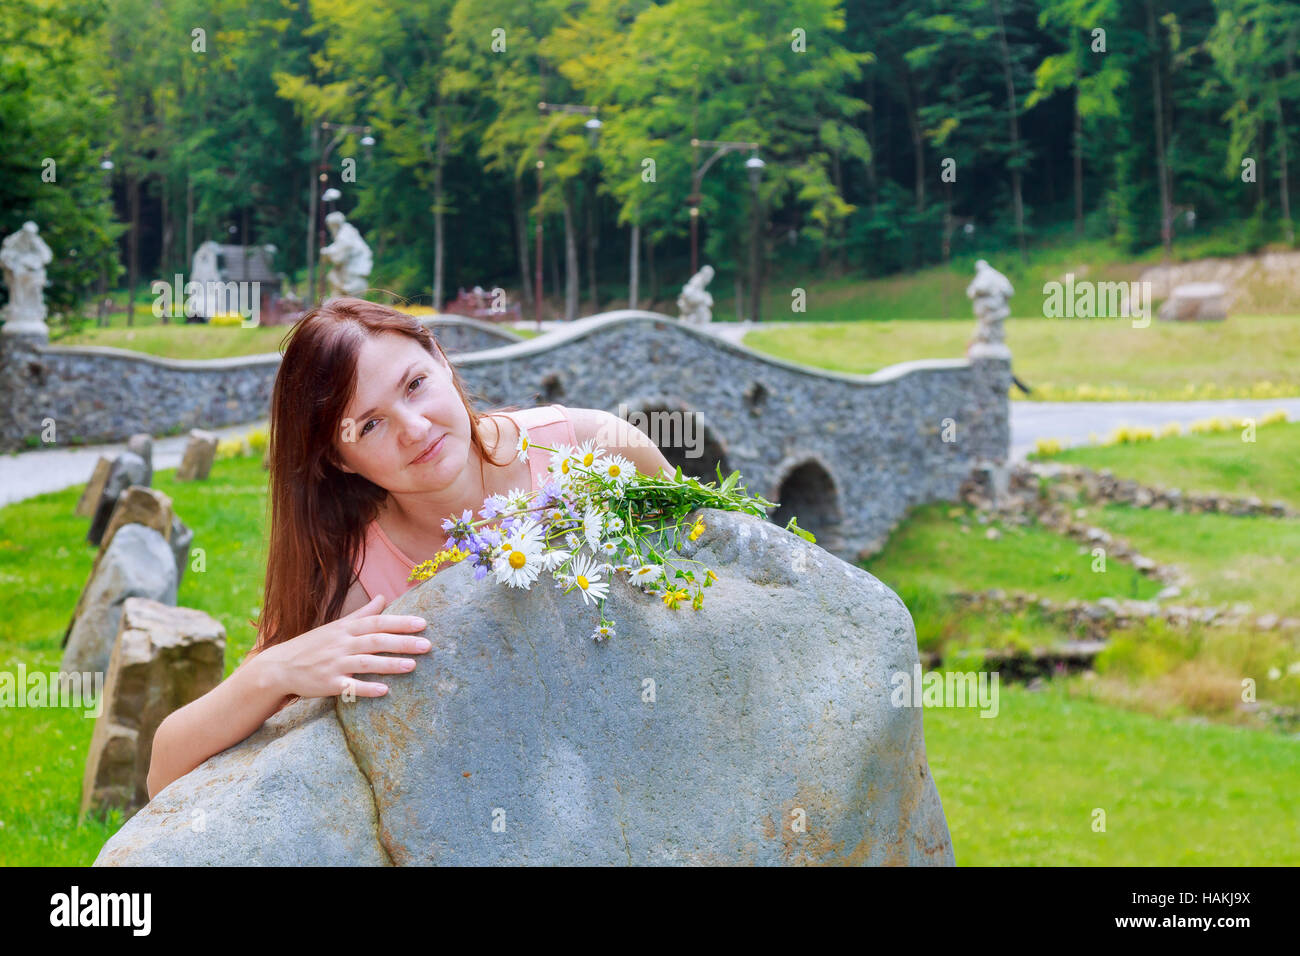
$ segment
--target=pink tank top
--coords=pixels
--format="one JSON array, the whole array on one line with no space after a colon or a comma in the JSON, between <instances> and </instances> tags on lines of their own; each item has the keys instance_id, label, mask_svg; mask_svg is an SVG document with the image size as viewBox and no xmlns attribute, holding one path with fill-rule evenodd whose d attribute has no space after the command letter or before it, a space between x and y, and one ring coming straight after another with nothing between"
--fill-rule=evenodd
<instances>
[{"instance_id":1,"label":"pink tank top","mask_svg":"<svg viewBox=\"0 0 1300 956\"><path fill-rule=\"evenodd\" d=\"M362 549L354 568L368 599L381 592L390 603L418 582L408 582L408 576L417 563L397 548L375 520L367 526ZM515 424L528 432L531 441L553 447L566 443L574 447L578 444L575 431L563 405L553 404L507 413L497 413L510 418ZM533 491L540 490L547 477L551 453L529 448L528 459ZM421 557L424 561L432 555Z\"/></svg>"}]
</instances>

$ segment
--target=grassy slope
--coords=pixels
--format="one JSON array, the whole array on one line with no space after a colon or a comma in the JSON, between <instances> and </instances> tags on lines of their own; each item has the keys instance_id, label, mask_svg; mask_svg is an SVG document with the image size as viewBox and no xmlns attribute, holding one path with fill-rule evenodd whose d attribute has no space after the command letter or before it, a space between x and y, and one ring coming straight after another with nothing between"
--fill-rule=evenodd
<instances>
[{"instance_id":1,"label":"grassy slope","mask_svg":"<svg viewBox=\"0 0 1300 956\"><path fill-rule=\"evenodd\" d=\"M1018 377L1032 387L1074 388L1081 385L1129 389L1137 397L1185 398L1188 385L1212 384L1243 390L1261 382L1290 385L1300 395L1300 317L1250 317L1217 324L1179 324L1155 322L1145 329L1132 329L1130 322L1112 320L1008 319L1005 330ZM920 358L961 358L974 328L972 320L955 321L919 320L803 325L754 330L745 336L744 343L755 350L814 367L849 373L868 373L890 364Z\"/></svg>"},{"instance_id":2,"label":"grassy slope","mask_svg":"<svg viewBox=\"0 0 1300 956\"><path fill-rule=\"evenodd\" d=\"M1216 434L1193 434L1169 437L1154 442L1107 446L1079 446L1041 459L1080 465L1095 469L1109 469L1118 475L1150 484L1178 487L1185 492L1215 492L1241 496L1257 496L1265 501L1282 500L1300 509L1300 423L1278 423L1256 428L1255 442L1243 442L1240 429Z\"/></svg>"}]
</instances>

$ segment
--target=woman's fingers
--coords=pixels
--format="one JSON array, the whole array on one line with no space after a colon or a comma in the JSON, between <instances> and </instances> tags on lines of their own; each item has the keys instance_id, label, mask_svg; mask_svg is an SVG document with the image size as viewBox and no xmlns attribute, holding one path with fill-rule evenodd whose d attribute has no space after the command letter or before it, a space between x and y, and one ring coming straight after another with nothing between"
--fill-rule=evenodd
<instances>
[{"instance_id":1,"label":"woman's fingers","mask_svg":"<svg viewBox=\"0 0 1300 956\"><path fill-rule=\"evenodd\" d=\"M381 656L366 654L359 654L348 657L343 660L344 669L349 673L386 674L406 673L414 669L415 661L409 658Z\"/></svg>"},{"instance_id":2,"label":"woman's fingers","mask_svg":"<svg viewBox=\"0 0 1300 956\"><path fill-rule=\"evenodd\" d=\"M341 696L345 695L353 697L378 697L383 696L387 693L388 687L382 683L361 681L351 677L344 677L337 692Z\"/></svg>"},{"instance_id":3,"label":"woman's fingers","mask_svg":"<svg viewBox=\"0 0 1300 956\"><path fill-rule=\"evenodd\" d=\"M353 640L350 649L353 654L370 653L425 653L432 647L431 642L425 638L408 634L390 633L380 631L359 635Z\"/></svg>"},{"instance_id":4,"label":"woman's fingers","mask_svg":"<svg viewBox=\"0 0 1300 956\"><path fill-rule=\"evenodd\" d=\"M360 635L369 632L392 631L420 631L427 627L427 621L421 617L409 615L377 614L366 615L348 621L347 632L353 635Z\"/></svg>"}]
</instances>

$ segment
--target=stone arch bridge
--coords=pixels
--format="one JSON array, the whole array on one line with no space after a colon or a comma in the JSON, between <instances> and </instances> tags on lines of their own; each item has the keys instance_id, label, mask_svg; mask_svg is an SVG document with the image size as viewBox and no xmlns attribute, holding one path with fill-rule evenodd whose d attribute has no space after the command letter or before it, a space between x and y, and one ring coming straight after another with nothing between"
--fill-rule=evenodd
<instances>
[{"instance_id":1,"label":"stone arch bridge","mask_svg":"<svg viewBox=\"0 0 1300 956\"><path fill-rule=\"evenodd\" d=\"M439 315L428 322L470 386L491 405L552 403L605 409L642 428L683 471L706 481L737 468L748 491L780 504L768 517L782 527L793 513L826 550L853 562L879 550L893 527L915 504L955 499L965 478L1004 465L1009 455L1010 358L1004 349L973 348L968 359L931 359L898 364L869 375L849 375L809 368L762 354L662 314L625 309L582 319L528 341L495 324ZM154 434L255 420L266 415L280 354L202 361L166 359L107 347L57 346L15 335L0 335L0 449L29 447L50 420L58 423L59 444L121 440L138 431Z\"/></svg>"}]
</instances>

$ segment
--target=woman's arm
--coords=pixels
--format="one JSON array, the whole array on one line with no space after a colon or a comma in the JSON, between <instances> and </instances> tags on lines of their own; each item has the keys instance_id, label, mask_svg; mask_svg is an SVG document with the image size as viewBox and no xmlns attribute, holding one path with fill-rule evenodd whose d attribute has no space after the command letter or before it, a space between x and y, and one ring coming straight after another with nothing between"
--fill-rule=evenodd
<instances>
[{"instance_id":1,"label":"woman's arm","mask_svg":"<svg viewBox=\"0 0 1300 956\"><path fill-rule=\"evenodd\" d=\"M274 670L260 665L258 654L250 652L230 676L211 691L167 716L158 727L153 740L147 788L150 799L176 779L188 773L211 756L247 738L291 698L276 683Z\"/></svg>"},{"instance_id":2,"label":"woman's arm","mask_svg":"<svg viewBox=\"0 0 1300 956\"><path fill-rule=\"evenodd\" d=\"M147 790L150 799L174 780L190 772L211 756L247 738L295 697L294 689L314 697L340 693L341 686L351 685L360 696L377 696L387 689L382 683L343 681L343 674L323 682L320 675L312 679L285 662L286 645L277 645L269 656L252 650L225 682L164 718L153 739ZM314 645L328 639L335 641L334 653L316 653L316 658L324 658L326 678L335 671L362 670L368 673L401 673L401 658L363 656L358 650L423 653L430 645L415 646L415 638L386 633L393 630L424 629L424 620L389 615L359 616L363 609L379 610L383 603L369 599L358 581L354 581L346 595L340 619L292 640L298 661L312 649L300 643L315 634Z\"/></svg>"}]
</instances>

